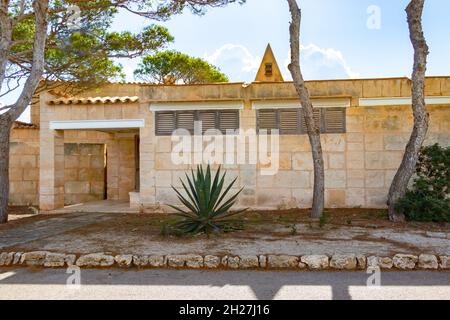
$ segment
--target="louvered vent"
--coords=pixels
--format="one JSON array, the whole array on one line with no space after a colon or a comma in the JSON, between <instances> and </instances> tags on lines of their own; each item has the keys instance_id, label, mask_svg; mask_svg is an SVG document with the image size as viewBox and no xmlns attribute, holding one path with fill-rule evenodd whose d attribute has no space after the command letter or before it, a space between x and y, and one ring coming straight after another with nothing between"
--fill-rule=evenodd
<instances>
[{"instance_id":1,"label":"louvered vent","mask_svg":"<svg viewBox=\"0 0 450 320\"><path fill-rule=\"evenodd\" d=\"M195 113L193 112L178 112L177 115L177 129L185 129L189 131L189 132L193 132L194 128Z\"/></svg>"},{"instance_id":2,"label":"louvered vent","mask_svg":"<svg viewBox=\"0 0 450 320\"><path fill-rule=\"evenodd\" d=\"M219 129L223 132L221 133L226 133L226 130L235 130L239 128L239 112L237 111L220 111L219 114Z\"/></svg>"},{"instance_id":3,"label":"louvered vent","mask_svg":"<svg viewBox=\"0 0 450 320\"><path fill-rule=\"evenodd\" d=\"M346 132L345 125L345 114L346 116L345 108L326 108L324 114L324 122L325 132L328 133L344 133Z\"/></svg>"},{"instance_id":4,"label":"louvered vent","mask_svg":"<svg viewBox=\"0 0 450 320\"><path fill-rule=\"evenodd\" d=\"M202 133L205 133L207 130L216 129L216 112L214 111L200 111L199 114L198 121L201 121L202 123Z\"/></svg>"},{"instance_id":5,"label":"louvered vent","mask_svg":"<svg viewBox=\"0 0 450 320\"><path fill-rule=\"evenodd\" d=\"M260 130L264 130L278 129L277 116L276 110L259 110L258 113L258 129Z\"/></svg>"},{"instance_id":6,"label":"louvered vent","mask_svg":"<svg viewBox=\"0 0 450 320\"><path fill-rule=\"evenodd\" d=\"M156 134L159 135L171 135L175 129L176 128L175 117L175 112L157 112L156 115Z\"/></svg>"},{"instance_id":7,"label":"louvered vent","mask_svg":"<svg viewBox=\"0 0 450 320\"><path fill-rule=\"evenodd\" d=\"M287 109L285 110L279 110L280 128L280 133L283 134L293 134L300 133L298 124L299 124L298 110L296 109Z\"/></svg>"}]
</instances>

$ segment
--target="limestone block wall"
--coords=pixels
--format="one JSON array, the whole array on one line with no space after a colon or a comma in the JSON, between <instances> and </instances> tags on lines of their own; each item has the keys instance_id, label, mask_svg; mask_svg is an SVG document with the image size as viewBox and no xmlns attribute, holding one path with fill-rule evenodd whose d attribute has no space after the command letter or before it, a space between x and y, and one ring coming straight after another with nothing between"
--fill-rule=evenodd
<instances>
[{"instance_id":1,"label":"limestone block wall","mask_svg":"<svg viewBox=\"0 0 450 320\"><path fill-rule=\"evenodd\" d=\"M106 169L105 148L105 144L92 144L70 143L65 143L64 148L65 158L65 167L64 171L65 183L65 194L64 192L65 205L69 205L74 204L92 201L103 200L105 195L105 173Z\"/></svg>"},{"instance_id":2,"label":"limestone block wall","mask_svg":"<svg viewBox=\"0 0 450 320\"><path fill-rule=\"evenodd\" d=\"M387 107L350 107L347 112L347 134L326 134L322 135L325 166L326 206L330 208L339 207L355 207L382 208L386 207L387 194L394 175L402 159L404 149L408 140L412 126L412 117L409 106L391 106ZM304 135L280 135L279 172L274 175L261 175L259 165L224 165L228 172L228 180L238 176L235 191L243 187L244 189L239 201L239 206L260 209L310 208L313 192L313 165L308 137ZM179 178L184 178L186 171L190 170L191 166L174 164L171 159L171 151L177 142L172 142L170 137L156 136L155 141L155 176L156 202L161 205L178 203L176 195L171 188L172 185L178 188L182 188ZM444 146L450 146L450 106L429 106L431 125L426 144L438 143ZM241 125L242 129L255 128L256 119L255 110L241 110Z\"/></svg>"},{"instance_id":3,"label":"limestone block wall","mask_svg":"<svg viewBox=\"0 0 450 320\"><path fill-rule=\"evenodd\" d=\"M20 205L37 206L39 202L38 190L39 188L39 129L16 128L12 130L10 148L10 168L9 172L10 184L10 192L9 201L11 205Z\"/></svg>"},{"instance_id":4,"label":"limestone block wall","mask_svg":"<svg viewBox=\"0 0 450 320\"><path fill-rule=\"evenodd\" d=\"M294 86L289 82L272 83L258 82L247 85L240 83L201 85L169 86L138 84L113 84L83 93L83 96L139 96L138 103L77 105L48 105L49 93L40 100L39 111L41 131L41 150L52 150L51 158L44 156L45 166L41 173L41 182L46 182L40 195L44 202L59 203L62 189L54 167L61 162L59 153L62 138L49 130L49 121L57 120L145 119L145 127L140 129L140 174L141 186L139 200L141 205L150 207L156 205L177 202L170 185L180 186L178 180L190 166L172 164L170 156L172 145L169 137L155 137L154 113L150 111L151 103L235 101L244 103L245 107L240 114L241 127L247 129L256 127L256 112L252 108L252 101L298 99ZM359 98L378 98L407 97L411 95L410 81L406 78L382 79L313 81L307 83L313 99L349 98L352 104L347 111L347 132L343 134L330 134L322 136L326 169L326 207L385 207L387 191L393 176L401 160L403 151L412 127L412 114L409 106L389 106L363 107L359 105ZM310 207L313 178L309 143L306 135L296 136L280 136L280 170L275 176L261 176L256 165L228 165L229 177L238 176L236 188L245 187L239 201L242 206L265 209L300 207ZM108 153L108 199L128 199L128 192L134 190L134 160L131 152L134 141L131 137L119 137L114 133L77 132L65 131L64 143L105 143ZM449 105L430 106L431 124L427 144L438 142L448 146L450 139ZM450 77L426 78L426 96L450 96Z\"/></svg>"}]
</instances>

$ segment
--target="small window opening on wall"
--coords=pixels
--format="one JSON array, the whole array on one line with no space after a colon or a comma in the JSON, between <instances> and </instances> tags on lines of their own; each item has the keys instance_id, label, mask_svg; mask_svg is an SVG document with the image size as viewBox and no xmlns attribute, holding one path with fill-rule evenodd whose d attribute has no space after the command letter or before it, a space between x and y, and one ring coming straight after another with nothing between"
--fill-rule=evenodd
<instances>
[{"instance_id":1,"label":"small window opening on wall","mask_svg":"<svg viewBox=\"0 0 450 320\"><path fill-rule=\"evenodd\" d=\"M265 66L265 75L268 76L272 76L273 74L273 64L271 63L266 63Z\"/></svg>"}]
</instances>

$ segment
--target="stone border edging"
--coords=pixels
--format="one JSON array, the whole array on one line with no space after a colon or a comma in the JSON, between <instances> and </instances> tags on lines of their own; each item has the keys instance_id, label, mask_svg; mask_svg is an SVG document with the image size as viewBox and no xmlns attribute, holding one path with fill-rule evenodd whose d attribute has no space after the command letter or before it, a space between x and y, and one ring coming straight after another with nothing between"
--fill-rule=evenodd
<instances>
[{"instance_id":1,"label":"stone border edging","mask_svg":"<svg viewBox=\"0 0 450 320\"><path fill-rule=\"evenodd\" d=\"M306 255L302 256L280 255L242 255L238 256L230 255L224 256L208 255L204 256L195 254L179 255L119 255L115 256L103 253L96 253L81 255L77 258L76 254L63 254L44 251L23 252L4 252L0 254L0 266L29 266L49 268L62 268L75 265L81 268L103 268L114 267L129 268L133 267L142 268L208 269L275 270L310 270L314 271L327 270L364 270L369 267L378 267L385 270L393 269L400 270L450 270L450 256L443 255L439 256L426 254L417 255L407 254L397 254L393 257L368 256L351 254L337 254L330 257L326 255Z\"/></svg>"}]
</instances>

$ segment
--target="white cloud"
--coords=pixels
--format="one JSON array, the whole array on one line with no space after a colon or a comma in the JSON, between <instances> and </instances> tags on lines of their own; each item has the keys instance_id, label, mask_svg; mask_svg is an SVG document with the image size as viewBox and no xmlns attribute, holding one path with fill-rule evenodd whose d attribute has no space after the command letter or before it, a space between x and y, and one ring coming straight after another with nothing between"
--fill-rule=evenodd
<instances>
[{"instance_id":1,"label":"white cloud","mask_svg":"<svg viewBox=\"0 0 450 320\"><path fill-rule=\"evenodd\" d=\"M218 66L223 72L229 76L230 80L235 81L251 81L256 74L261 62L261 57L252 54L248 48L243 45L228 43L217 49L211 54L205 53L204 58L206 60L212 64Z\"/></svg>"},{"instance_id":2,"label":"white cloud","mask_svg":"<svg viewBox=\"0 0 450 320\"><path fill-rule=\"evenodd\" d=\"M306 79L327 79L350 78L359 78L360 74L352 70L341 51L331 48L322 48L314 44L309 44L305 46L301 44L301 60L302 70ZM290 62L290 54L289 52L284 64L286 67Z\"/></svg>"}]
</instances>

